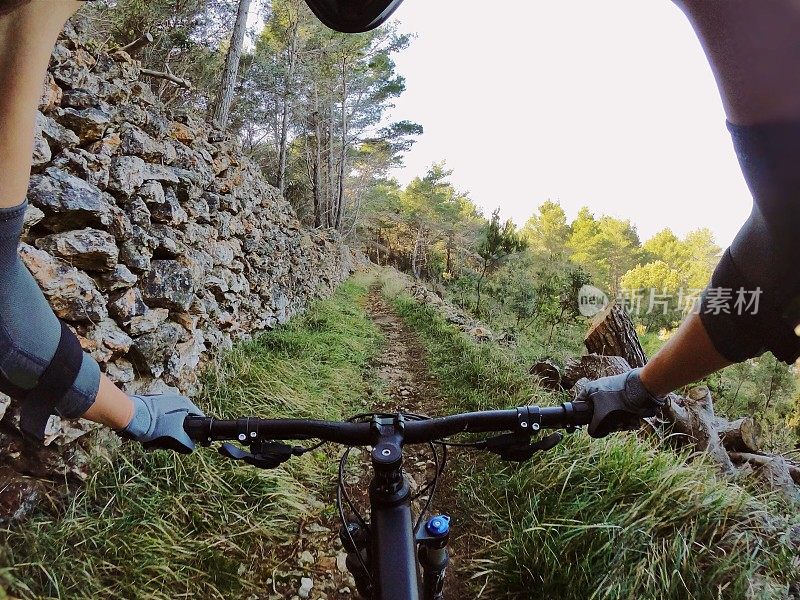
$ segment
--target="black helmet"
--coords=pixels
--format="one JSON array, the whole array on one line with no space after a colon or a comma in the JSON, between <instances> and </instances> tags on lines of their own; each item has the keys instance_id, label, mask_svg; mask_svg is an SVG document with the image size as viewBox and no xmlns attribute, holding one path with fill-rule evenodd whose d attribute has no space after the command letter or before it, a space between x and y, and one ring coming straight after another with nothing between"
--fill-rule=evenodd
<instances>
[{"instance_id":1,"label":"black helmet","mask_svg":"<svg viewBox=\"0 0 800 600\"><path fill-rule=\"evenodd\" d=\"M307 4L321 22L330 28L343 33L360 33L376 28L388 19L401 3L403 0L306 0Z\"/></svg>"}]
</instances>

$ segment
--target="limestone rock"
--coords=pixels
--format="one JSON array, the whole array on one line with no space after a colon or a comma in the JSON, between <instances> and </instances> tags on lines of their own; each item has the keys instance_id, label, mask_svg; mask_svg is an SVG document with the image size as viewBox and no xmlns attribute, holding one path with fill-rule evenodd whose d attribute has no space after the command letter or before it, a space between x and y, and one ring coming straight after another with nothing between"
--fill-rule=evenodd
<instances>
[{"instance_id":1,"label":"limestone rock","mask_svg":"<svg viewBox=\"0 0 800 600\"><path fill-rule=\"evenodd\" d=\"M161 377L165 370L165 363L172 355L181 337L185 335L185 330L178 324L168 321L151 333L145 334L135 338L132 348L131 357L135 366L142 371L155 377Z\"/></svg>"},{"instance_id":2,"label":"limestone rock","mask_svg":"<svg viewBox=\"0 0 800 600\"><path fill-rule=\"evenodd\" d=\"M96 141L102 139L103 135L111 120L109 114L101 110L94 108L77 109L71 108L66 108L60 113L59 118L61 123L76 133L80 139L81 143L86 143Z\"/></svg>"},{"instance_id":3,"label":"limestone rock","mask_svg":"<svg viewBox=\"0 0 800 600\"><path fill-rule=\"evenodd\" d=\"M75 109L100 108L101 101L97 94L85 89L76 88L63 91L60 103L61 107L67 107ZM103 111L107 113L108 109Z\"/></svg>"},{"instance_id":4,"label":"limestone rock","mask_svg":"<svg viewBox=\"0 0 800 600\"><path fill-rule=\"evenodd\" d=\"M168 359L167 370L172 381L179 382L193 383L197 377L197 370L202 356L205 351L205 338L201 331L195 330L190 339L177 345L174 354Z\"/></svg>"},{"instance_id":5,"label":"limestone rock","mask_svg":"<svg viewBox=\"0 0 800 600\"><path fill-rule=\"evenodd\" d=\"M167 224L172 226L176 226L187 222L188 216L186 212L179 203L176 194L172 188L167 188L164 192L164 201L156 204L150 208L152 219L158 222Z\"/></svg>"},{"instance_id":6,"label":"limestone rock","mask_svg":"<svg viewBox=\"0 0 800 600\"><path fill-rule=\"evenodd\" d=\"M121 150L126 154L137 156L150 161L160 161L164 156L166 151L163 143L157 141L138 127L131 125L126 125L121 132Z\"/></svg>"},{"instance_id":7,"label":"limestone rock","mask_svg":"<svg viewBox=\"0 0 800 600\"><path fill-rule=\"evenodd\" d=\"M190 144L195 138L194 132L185 124L177 122L173 122L170 126L170 135L177 140L185 144Z\"/></svg>"},{"instance_id":8,"label":"limestone rock","mask_svg":"<svg viewBox=\"0 0 800 600\"><path fill-rule=\"evenodd\" d=\"M48 235L36 240L36 246L41 249L64 260L73 266L86 270L99 271L109 271L115 268L119 253L114 237L105 231L89 228Z\"/></svg>"},{"instance_id":9,"label":"limestone rock","mask_svg":"<svg viewBox=\"0 0 800 600\"><path fill-rule=\"evenodd\" d=\"M80 141L79 137L72 131L64 127L55 121L52 117L46 116L41 112L38 112L36 118L36 127L53 150L59 150L63 148L79 145Z\"/></svg>"},{"instance_id":10,"label":"limestone rock","mask_svg":"<svg viewBox=\"0 0 800 600\"><path fill-rule=\"evenodd\" d=\"M110 272L102 274L98 280L100 289L104 291L111 292L132 287L138 282L138 277L134 274L123 264L116 264Z\"/></svg>"},{"instance_id":11,"label":"limestone rock","mask_svg":"<svg viewBox=\"0 0 800 600\"><path fill-rule=\"evenodd\" d=\"M132 382L136 375L135 371L131 362L124 359L118 359L117 361L111 362L105 365L105 373L115 384L126 384Z\"/></svg>"},{"instance_id":12,"label":"limestone rock","mask_svg":"<svg viewBox=\"0 0 800 600\"><path fill-rule=\"evenodd\" d=\"M190 269L173 260L153 260L150 271L143 282L142 292L146 302L151 306L167 308L173 310L184 311L188 309L194 296L194 283Z\"/></svg>"},{"instance_id":13,"label":"limestone rock","mask_svg":"<svg viewBox=\"0 0 800 600\"><path fill-rule=\"evenodd\" d=\"M107 155L91 153L79 147L74 149L65 149L57 156L52 165L79 177L88 183L96 186L102 190L106 188L109 182L110 166L110 159Z\"/></svg>"},{"instance_id":14,"label":"limestone rock","mask_svg":"<svg viewBox=\"0 0 800 600\"><path fill-rule=\"evenodd\" d=\"M129 198L144 182L144 174L147 168L146 163L141 158L134 156L119 156L112 159L110 170L110 175L108 187L112 190L118 192Z\"/></svg>"},{"instance_id":15,"label":"limestone rock","mask_svg":"<svg viewBox=\"0 0 800 600\"><path fill-rule=\"evenodd\" d=\"M0 525L23 520L31 514L45 495L49 492L52 486L43 481L21 475L9 467L0 467Z\"/></svg>"},{"instance_id":16,"label":"limestone rock","mask_svg":"<svg viewBox=\"0 0 800 600\"><path fill-rule=\"evenodd\" d=\"M146 311L143 315L133 316L126 325L131 335L139 335L155 331L160 325L166 321L169 315L169 310L164 308L157 308Z\"/></svg>"},{"instance_id":17,"label":"limestone rock","mask_svg":"<svg viewBox=\"0 0 800 600\"><path fill-rule=\"evenodd\" d=\"M127 354L133 344L133 339L129 336L118 326L114 320L107 318L97 323L92 325L84 336L95 344L95 350L91 352L92 355L98 363L106 363L123 356Z\"/></svg>"},{"instance_id":18,"label":"limestone rock","mask_svg":"<svg viewBox=\"0 0 800 600\"><path fill-rule=\"evenodd\" d=\"M43 220L45 216L43 211L35 206L28 204L24 217L23 232L27 232L31 228Z\"/></svg>"},{"instance_id":19,"label":"limestone rock","mask_svg":"<svg viewBox=\"0 0 800 600\"><path fill-rule=\"evenodd\" d=\"M32 167L35 169L50 162L52 158L52 153L49 145L42 133L41 129L37 129L35 136L32 158Z\"/></svg>"},{"instance_id":20,"label":"limestone rock","mask_svg":"<svg viewBox=\"0 0 800 600\"><path fill-rule=\"evenodd\" d=\"M98 321L107 317L106 302L93 281L88 275L66 265L46 252L23 243L20 247L20 256L37 281L58 316L68 321Z\"/></svg>"},{"instance_id":21,"label":"limestone rock","mask_svg":"<svg viewBox=\"0 0 800 600\"><path fill-rule=\"evenodd\" d=\"M181 392L177 387L168 385L162 378L152 378L144 376L137 379L130 385L126 387L126 391L131 394L180 394Z\"/></svg>"},{"instance_id":22,"label":"limestone rock","mask_svg":"<svg viewBox=\"0 0 800 600\"><path fill-rule=\"evenodd\" d=\"M128 240L121 245L120 250L120 262L134 270L141 272L145 272L150 269L152 253L146 248L142 248L140 244L135 240Z\"/></svg>"},{"instance_id":23,"label":"limestone rock","mask_svg":"<svg viewBox=\"0 0 800 600\"><path fill-rule=\"evenodd\" d=\"M144 315L149 311L149 307L146 305L138 288L130 288L114 297L108 304L108 309L111 315L119 320L125 325L135 317Z\"/></svg>"},{"instance_id":24,"label":"limestone rock","mask_svg":"<svg viewBox=\"0 0 800 600\"><path fill-rule=\"evenodd\" d=\"M187 250L182 240L182 235L180 231L164 224L155 223L150 226L150 233L157 243L153 249L153 254L163 259L175 259L185 254Z\"/></svg>"},{"instance_id":25,"label":"limestone rock","mask_svg":"<svg viewBox=\"0 0 800 600\"><path fill-rule=\"evenodd\" d=\"M52 110L60 104L63 93L62 89L57 85L52 75L48 71L46 78L42 95L39 102L39 110L46 113Z\"/></svg>"},{"instance_id":26,"label":"limestone rock","mask_svg":"<svg viewBox=\"0 0 800 600\"><path fill-rule=\"evenodd\" d=\"M47 214L43 224L53 231L63 231L79 227L109 225L111 218L111 205L98 188L61 169L50 167L45 170L44 174L32 176L28 192L28 200Z\"/></svg>"},{"instance_id":27,"label":"limestone rock","mask_svg":"<svg viewBox=\"0 0 800 600\"><path fill-rule=\"evenodd\" d=\"M139 189L137 193L137 198L141 199L146 205L157 204L155 205L162 204L166 201L165 191L161 183L157 181L146 181Z\"/></svg>"},{"instance_id":28,"label":"limestone rock","mask_svg":"<svg viewBox=\"0 0 800 600\"><path fill-rule=\"evenodd\" d=\"M115 132L108 132L101 140L88 146L89 151L96 155L110 158L112 156L117 152L121 144L121 137Z\"/></svg>"}]
</instances>

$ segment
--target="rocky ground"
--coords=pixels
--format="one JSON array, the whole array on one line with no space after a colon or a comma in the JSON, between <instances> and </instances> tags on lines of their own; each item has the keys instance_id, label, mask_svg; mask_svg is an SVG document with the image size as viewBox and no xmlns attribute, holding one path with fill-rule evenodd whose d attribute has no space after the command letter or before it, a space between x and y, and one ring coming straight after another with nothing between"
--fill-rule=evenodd
<instances>
[{"instance_id":1,"label":"rocky ground","mask_svg":"<svg viewBox=\"0 0 800 600\"><path fill-rule=\"evenodd\" d=\"M423 346L414 334L401 320L377 289L373 289L368 297L366 309L385 337L384 349L371 365L372 374L379 384L372 395L364 400L364 409L385 412L403 411L412 413L436 415L442 413L435 383L425 367ZM283 599L346 600L358 598L354 582L345 565L346 555L339 541L339 517L322 516L315 520L301 525L297 538L288 550L284 570L275 580L272 593L265 597L269 600ZM412 490L420 490L434 469L429 451L422 447L408 448L404 460ZM369 478L367 453L355 453L346 481L351 494L366 513L365 497ZM448 598L463 596L464 577L458 573L465 544L458 537L451 541L451 559L447 581ZM449 493L439 491L433 504L431 514L447 513L452 500ZM428 496L422 496L413 503L416 515ZM322 515L335 515L331 489L331 502ZM448 488L446 474L439 486L440 490Z\"/></svg>"}]
</instances>

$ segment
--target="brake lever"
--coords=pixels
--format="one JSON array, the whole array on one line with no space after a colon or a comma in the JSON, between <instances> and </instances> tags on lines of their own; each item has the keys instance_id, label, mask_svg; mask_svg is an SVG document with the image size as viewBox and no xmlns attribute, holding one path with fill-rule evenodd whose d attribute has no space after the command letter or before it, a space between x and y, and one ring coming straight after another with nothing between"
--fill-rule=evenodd
<instances>
[{"instance_id":1,"label":"brake lever","mask_svg":"<svg viewBox=\"0 0 800 600\"><path fill-rule=\"evenodd\" d=\"M497 454L503 460L515 462L523 462L531 458L536 452L549 450L556 446L564 437L560 432L555 432L547 436L532 443L529 436L517 434L506 434L487 439L484 448L490 452Z\"/></svg>"},{"instance_id":2,"label":"brake lever","mask_svg":"<svg viewBox=\"0 0 800 600\"><path fill-rule=\"evenodd\" d=\"M266 441L251 445L251 452L246 451L230 443L223 443L218 450L221 455L231 459L241 461L261 469L272 469L277 467L287 461L293 456L300 456L305 452L305 448L299 447L292 447L278 442L270 441Z\"/></svg>"}]
</instances>

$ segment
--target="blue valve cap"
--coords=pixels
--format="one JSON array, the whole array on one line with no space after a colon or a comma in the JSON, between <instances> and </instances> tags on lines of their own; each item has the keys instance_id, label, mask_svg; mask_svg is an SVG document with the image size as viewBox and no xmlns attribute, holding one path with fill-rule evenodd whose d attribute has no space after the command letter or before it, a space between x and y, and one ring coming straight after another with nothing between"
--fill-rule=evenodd
<instances>
[{"instance_id":1,"label":"blue valve cap","mask_svg":"<svg viewBox=\"0 0 800 600\"><path fill-rule=\"evenodd\" d=\"M449 533L450 517L443 515L438 515L429 519L426 524L426 531L431 535L437 537L443 537Z\"/></svg>"}]
</instances>

